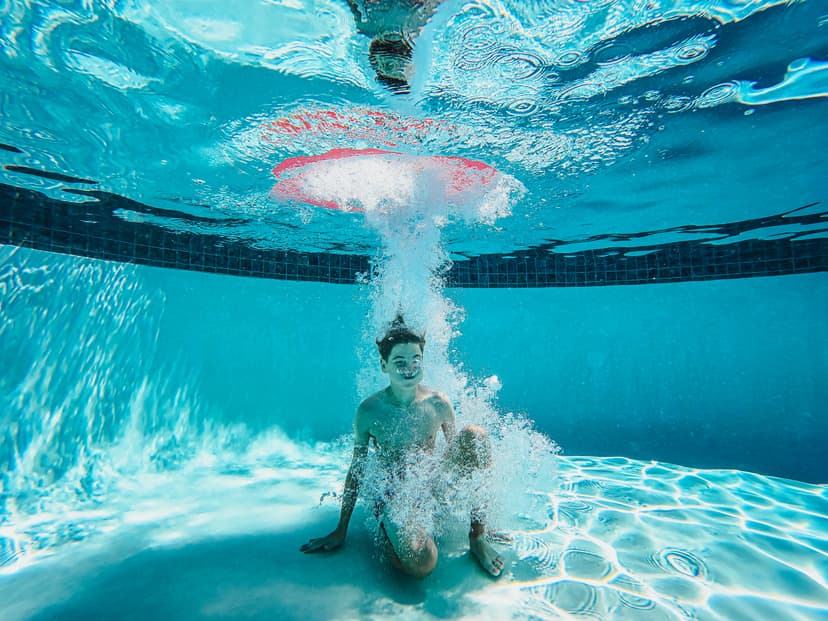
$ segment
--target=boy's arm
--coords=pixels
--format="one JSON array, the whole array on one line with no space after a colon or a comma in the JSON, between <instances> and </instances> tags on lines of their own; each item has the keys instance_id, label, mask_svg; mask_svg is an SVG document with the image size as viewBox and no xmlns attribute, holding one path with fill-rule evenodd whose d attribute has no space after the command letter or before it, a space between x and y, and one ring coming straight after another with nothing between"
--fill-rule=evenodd
<instances>
[{"instance_id":1,"label":"boy's arm","mask_svg":"<svg viewBox=\"0 0 828 621\"><path fill-rule=\"evenodd\" d=\"M367 445L356 444L354 450L351 464L345 482L339 521L337 526L334 532L340 533L343 541L346 535L351 516L357 500L360 485L364 471L364 465L368 447Z\"/></svg>"},{"instance_id":2,"label":"boy's arm","mask_svg":"<svg viewBox=\"0 0 828 621\"><path fill-rule=\"evenodd\" d=\"M334 531L324 537L312 539L301 547L300 551L308 553L313 552L333 550L341 546L344 542L351 516L355 506L364 469L364 465L368 447L368 431L361 429L361 419L359 411L355 420L355 444L351 464L345 482L339 521Z\"/></svg>"},{"instance_id":3,"label":"boy's arm","mask_svg":"<svg viewBox=\"0 0 828 621\"><path fill-rule=\"evenodd\" d=\"M455 415L451 404L446 397L443 396L440 401L443 417L443 421L441 425L447 443L450 445L456 434Z\"/></svg>"}]
</instances>

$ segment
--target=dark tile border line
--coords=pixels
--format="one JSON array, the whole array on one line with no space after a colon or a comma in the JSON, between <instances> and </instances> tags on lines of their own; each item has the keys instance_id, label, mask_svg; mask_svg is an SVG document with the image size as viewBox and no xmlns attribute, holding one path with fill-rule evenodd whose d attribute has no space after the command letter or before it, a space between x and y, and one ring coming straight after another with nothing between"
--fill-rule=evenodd
<instances>
[{"instance_id":1,"label":"dark tile border line","mask_svg":"<svg viewBox=\"0 0 828 621\"><path fill-rule=\"evenodd\" d=\"M217 234L178 232L145 223L125 220L115 215L117 209L175 218L206 227L231 224L236 220L217 221L153 207L99 190L67 190L94 199L84 203L56 200L36 191L0 184L0 243L98 259L232 275L288 280L352 284L372 269L370 256L255 248L248 243ZM751 239L725 244L706 244L699 240L621 249L616 247L568 253L561 252L564 240L505 255L491 254L455 261L444 274L448 287L491 288L571 287L696 281L828 271L828 238L798 239L794 236L781 239ZM699 232L724 238L780 224L819 224L825 221L825 213L794 216L790 213L722 225L670 229L666 232ZM586 241L594 242L642 239L658 231L625 236L600 236Z\"/></svg>"},{"instance_id":2,"label":"dark tile border line","mask_svg":"<svg viewBox=\"0 0 828 621\"><path fill-rule=\"evenodd\" d=\"M741 278L828 271L828 238L800 240L751 240L722 245L712 245L699 242L679 242L652 247L633 249L637 252L650 250L649 254L634 256L605 250L584 251L567 255L535 252L515 253L509 256L489 255L455 263L446 275L446 286L470 288L504 287L509 288L558 287L646 284Z\"/></svg>"},{"instance_id":3,"label":"dark tile border line","mask_svg":"<svg viewBox=\"0 0 828 621\"><path fill-rule=\"evenodd\" d=\"M288 250L257 249L245 241L229 239L223 235L173 231L149 224L124 220L114 214L117 209L173 217L206 226L216 225L216 221L151 207L104 192L78 190L73 193L88 195L98 200L84 203L57 200L31 190L0 184L0 243L53 252L104 260L232 275L289 280L353 284L360 273L366 273L371 269L368 257L355 255L303 252ZM233 223L225 219L222 224Z\"/></svg>"}]
</instances>

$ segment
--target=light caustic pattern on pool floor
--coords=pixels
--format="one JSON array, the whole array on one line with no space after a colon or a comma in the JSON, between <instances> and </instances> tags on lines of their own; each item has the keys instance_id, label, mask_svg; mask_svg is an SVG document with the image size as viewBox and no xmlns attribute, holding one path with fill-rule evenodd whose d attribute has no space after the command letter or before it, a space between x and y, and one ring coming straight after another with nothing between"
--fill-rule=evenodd
<instances>
[{"instance_id":1,"label":"light caustic pattern on pool floor","mask_svg":"<svg viewBox=\"0 0 828 621\"><path fill-rule=\"evenodd\" d=\"M699 471L663 464L648 464L620 458L598 460L571 458L560 461L560 489L552 500L549 525L515 534L514 548L519 560L513 568L514 581L484 595L495 604L506 591L520 590L525 613L538 618L567 619L746 621L783 621L828 619L828 492L824 486L813 486L736 471Z\"/></svg>"},{"instance_id":2,"label":"light caustic pattern on pool floor","mask_svg":"<svg viewBox=\"0 0 828 621\"><path fill-rule=\"evenodd\" d=\"M27 546L18 546L23 556L0 572L0 618L16 621L91 618L103 608L119 619L144 619L146 600L159 618L214 619L394 619L672 621L828 621L828 488L730 470L702 470L616 458L558 457L557 481L539 480L533 499L504 526L512 542L501 547L507 562L503 577L494 581L469 562L464 531L438 540L442 558L434 573L423 581L396 580L371 543L373 521L363 507L349 534L349 544L336 554L305 556L297 546L334 524L339 510L328 491L341 486L347 454L340 446L290 446L289 460L284 450L256 452L229 469L220 462L144 477L130 485L125 481L84 520L82 511L18 518L3 528L6 535L66 530L68 524L86 534L77 541L26 553ZM158 588L157 575L167 576L163 590Z\"/></svg>"}]
</instances>

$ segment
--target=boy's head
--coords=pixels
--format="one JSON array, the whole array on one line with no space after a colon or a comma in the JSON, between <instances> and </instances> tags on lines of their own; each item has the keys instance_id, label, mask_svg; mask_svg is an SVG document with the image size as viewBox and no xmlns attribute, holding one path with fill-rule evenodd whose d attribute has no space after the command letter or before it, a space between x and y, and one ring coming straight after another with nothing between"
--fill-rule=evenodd
<instances>
[{"instance_id":1,"label":"boy's head","mask_svg":"<svg viewBox=\"0 0 828 621\"><path fill-rule=\"evenodd\" d=\"M383 337L376 341L377 346L382 360L386 362L394 346L399 344L410 343L418 344L422 353L424 349L425 341L424 336L415 332L405 325L402 315L398 314Z\"/></svg>"}]
</instances>

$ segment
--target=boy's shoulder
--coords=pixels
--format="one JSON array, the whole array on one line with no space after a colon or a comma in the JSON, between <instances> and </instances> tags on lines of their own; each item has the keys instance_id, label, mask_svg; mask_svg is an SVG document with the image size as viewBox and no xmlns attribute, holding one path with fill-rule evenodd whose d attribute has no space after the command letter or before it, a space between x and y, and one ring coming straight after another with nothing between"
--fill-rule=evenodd
<instances>
[{"instance_id":1,"label":"boy's shoulder","mask_svg":"<svg viewBox=\"0 0 828 621\"><path fill-rule=\"evenodd\" d=\"M443 393L435 389L425 386L420 386L423 390L423 398L437 402L449 403L448 397Z\"/></svg>"},{"instance_id":2,"label":"boy's shoulder","mask_svg":"<svg viewBox=\"0 0 828 621\"><path fill-rule=\"evenodd\" d=\"M369 412L388 407L388 403L385 389L378 391L364 399L358 407L357 412ZM435 405L441 405L450 406L450 401L444 393L426 386L420 384L419 389L420 393L418 397L418 401L426 401Z\"/></svg>"},{"instance_id":3,"label":"boy's shoulder","mask_svg":"<svg viewBox=\"0 0 828 621\"><path fill-rule=\"evenodd\" d=\"M422 387L426 392L421 396L421 401L426 403L437 412L444 416L450 416L453 412L453 408L449 399L445 394L437 390L426 387Z\"/></svg>"},{"instance_id":4,"label":"boy's shoulder","mask_svg":"<svg viewBox=\"0 0 828 621\"><path fill-rule=\"evenodd\" d=\"M385 400L383 394L385 390L381 390L364 399L359 405L357 410L357 414L375 411L385 405Z\"/></svg>"},{"instance_id":5,"label":"boy's shoulder","mask_svg":"<svg viewBox=\"0 0 828 621\"><path fill-rule=\"evenodd\" d=\"M357 433L370 429L377 420L382 418L383 405L383 401L381 391L364 399L359 405L356 411L354 422Z\"/></svg>"}]
</instances>

